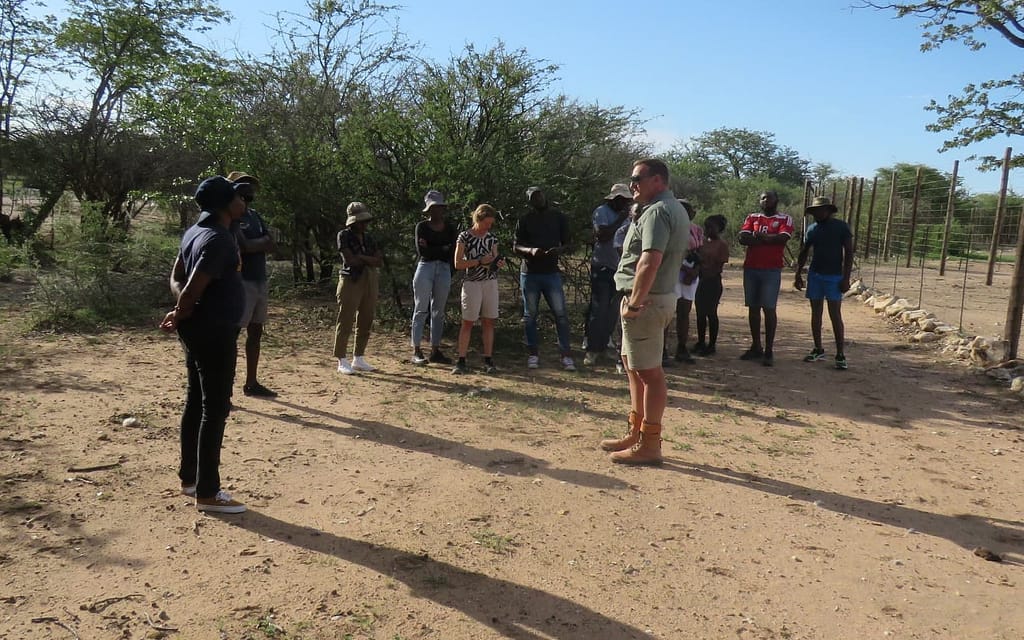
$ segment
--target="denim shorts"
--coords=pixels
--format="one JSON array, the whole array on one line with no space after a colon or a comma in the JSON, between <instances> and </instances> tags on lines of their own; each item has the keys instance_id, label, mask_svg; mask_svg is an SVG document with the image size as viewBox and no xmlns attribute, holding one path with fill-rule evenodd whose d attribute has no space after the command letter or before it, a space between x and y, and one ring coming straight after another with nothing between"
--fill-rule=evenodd
<instances>
[{"instance_id":1,"label":"denim shorts","mask_svg":"<svg viewBox=\"0 0 1024 640\"><path fill-rule=\"evenodd\" d=\"M809 270L807 280L806 298L812 300L819 300L838 301L842 300L843 295L840 289L839 285L842 280L842 275L830 275L820 274Z\"/></svg>"},{"instance_id":2,"label":"denim shorts","mask_svg":"<svg viewBox=\"0 0 1024 640\"><path fill-rule=\"evenodd\" d=\"M745 306L752 308L757 307L769 310L776 309L781 283L781 269L757 269L745 268L743 274Z\"/></svg>"}]
</instances>

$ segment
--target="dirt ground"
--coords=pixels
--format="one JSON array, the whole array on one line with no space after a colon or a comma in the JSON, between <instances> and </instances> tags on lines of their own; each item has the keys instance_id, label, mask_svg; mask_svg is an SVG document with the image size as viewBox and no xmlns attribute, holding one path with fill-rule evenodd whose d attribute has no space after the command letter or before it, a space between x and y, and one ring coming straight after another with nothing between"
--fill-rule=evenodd
<instances>
[{"instance_id":1,"label":"dirt ground","mask_svg":"<svg viewBox=\"0 0 1024 640\"><path fill-rule=\"evenodd\" d=\"M328 311L275 305L263 363L263 382L282 393L275 401L235 397L221 458L226 487L251 508L239 516L202 517L177 490L177 427L185 371L177 342L153 329L84 336L24 335L12 284L0 314L0 638L363 639L804 639L923 638L1017 639L1024 636L1024 525L1018 500L1024 489L1021 401L929 347L910 344L859 302L845 305L851 367L845 372L800 360L810 345L806 302L785 287L774 369L737 360L747 341L738 270L729 269L718 355L670 371L670 406L665 419L665 466L656 470L614 467L596 445L601 436L624 430L628 392L609 361L573 374L559 371L549 350L539 371L526 370L523 353L499 353L500 374L453 377L446 368L408 365L405 335L375 335L369 353L379 372L343 378L333 370L329 328L310 320ZM980 546L1002 556L1003 562L986 561L973 552Z\"/></svg>"}]
</instances>

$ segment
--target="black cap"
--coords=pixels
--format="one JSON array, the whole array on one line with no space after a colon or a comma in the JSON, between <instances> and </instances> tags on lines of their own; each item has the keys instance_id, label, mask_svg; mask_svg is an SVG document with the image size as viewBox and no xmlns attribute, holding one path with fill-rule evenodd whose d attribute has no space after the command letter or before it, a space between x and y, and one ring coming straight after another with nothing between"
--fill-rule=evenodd
<instances>
[{"instance_id":1,"label":"black cap","mask_svg":"<svg viewBox=\"0 0 1024 640\"><path fill-rule=\"evenodd\" d=\"M202 210L214 212L224 208L234 199L237 185L220 176L213 176L202 181L196 191L194 198Z\"/></svg>"}]
</instances>

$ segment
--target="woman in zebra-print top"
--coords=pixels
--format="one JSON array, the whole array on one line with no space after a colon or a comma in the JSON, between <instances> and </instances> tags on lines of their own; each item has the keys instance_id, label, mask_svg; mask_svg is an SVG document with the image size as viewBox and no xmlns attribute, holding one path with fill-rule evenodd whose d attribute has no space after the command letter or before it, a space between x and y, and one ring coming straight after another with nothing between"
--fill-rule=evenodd
<instances>
[{"instance_id":1,"label":"woman in zebra-print top","mask_svg":"<svg viewBox=\"0 0 1024 640\"><path fill-rule=\"evenodd\" d=\"M462 320L458 341L458 362L452 370L452 374L464 374L469 372L466 360L472 328L478 319L481 323L485 374L496 371L492 358L494 341L494 329L499 310L497 272L505 262L499 255L497 238L490 231L498 212L489 204L480 204L473 213L473 226L459 235L456 244L454 262L455 270L466 270L461 296Z\"/></svg>"}]
</instances>

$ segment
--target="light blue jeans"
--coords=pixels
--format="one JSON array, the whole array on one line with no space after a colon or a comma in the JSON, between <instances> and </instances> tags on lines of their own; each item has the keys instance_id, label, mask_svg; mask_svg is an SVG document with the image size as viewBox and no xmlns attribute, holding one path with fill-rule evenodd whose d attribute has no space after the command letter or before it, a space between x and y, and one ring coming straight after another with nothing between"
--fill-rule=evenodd
<instances>
[{"instance_id":1,"label":"light blue jeans","mask_svg":"<svg viewBox=\"0 0 1024 640\"><path fill-rule=\"evenodd\" d=\"M414 348L419 348L422 341L428 313L430 317L430 339L432 348L440 346L444 328L445 313L452 277L450 264L443 261L420 261L417 266L413 279L414 305L414 313L412 322L411 343Z\"/></svg>"},{"instance_id":2,"label":"light blue jeans","mask_svg":"<svg viewBox=\"0 0 1024 640\"><path fill-rule=\"evenodd\" d=\"M570 353L570 330L561 274L556 272L548 274L519 274L524 306L525 336L529 352L533 354L537 352L538 340L537 318L539 310L539 301L542 294L554 316L560 351L564 355Z\"/></svg>"}]
</instances>

